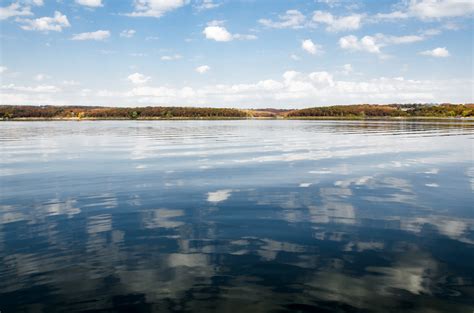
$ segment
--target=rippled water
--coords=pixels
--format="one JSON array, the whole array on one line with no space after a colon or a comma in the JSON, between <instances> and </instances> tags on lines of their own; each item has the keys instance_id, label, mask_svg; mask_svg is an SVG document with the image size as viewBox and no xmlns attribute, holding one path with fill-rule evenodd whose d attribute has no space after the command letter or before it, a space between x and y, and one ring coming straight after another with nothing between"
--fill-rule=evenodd
<instances>
[{"instance_id":1,"label":"rippled water","mask_svg":"<svg viewBox=\"0 0 474 313\"><path fill-rule=\"evenodd\" d=\"M474 172L473 153L474 123L463 122L235 121L105 121L97 122L0 122L0 312L171 312L175 311L264 312L474 312Z\"/></svg>"}]
</instances>

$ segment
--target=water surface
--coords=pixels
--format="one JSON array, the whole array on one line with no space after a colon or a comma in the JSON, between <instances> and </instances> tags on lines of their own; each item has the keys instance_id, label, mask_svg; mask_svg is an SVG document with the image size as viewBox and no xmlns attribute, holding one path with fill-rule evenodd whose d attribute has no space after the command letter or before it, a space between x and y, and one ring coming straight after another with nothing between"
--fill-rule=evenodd
<instances>
[{"instance_id":1,"label":"water surface","mask_svg":"<svg viewBox=\"0 0 474 313\"><path fill-rule=\"evenodd\" d=\"M260 312L474 312L474 173L473 152L474 124L465 122L309 121L98 121L94 122L0 122L0 312L176 312L181 311Z\"/></svg>"}]
</instances>

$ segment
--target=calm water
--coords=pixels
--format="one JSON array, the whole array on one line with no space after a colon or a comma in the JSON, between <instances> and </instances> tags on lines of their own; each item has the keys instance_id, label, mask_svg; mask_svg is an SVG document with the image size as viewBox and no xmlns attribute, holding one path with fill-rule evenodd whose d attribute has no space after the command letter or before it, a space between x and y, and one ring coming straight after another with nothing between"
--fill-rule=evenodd
<instances>
[{"instance_id":1,"label":"calm water","mask_svg":"<svg viewBox=\"0 0 474 313\"><path fill-rule=\"evenodd\" d=\"M106 121L98 122L0 122L0 312L173 312L177 311L264 312L474 312L474 124L440 122L256 121Z\"/></svg>"}]
</instances>

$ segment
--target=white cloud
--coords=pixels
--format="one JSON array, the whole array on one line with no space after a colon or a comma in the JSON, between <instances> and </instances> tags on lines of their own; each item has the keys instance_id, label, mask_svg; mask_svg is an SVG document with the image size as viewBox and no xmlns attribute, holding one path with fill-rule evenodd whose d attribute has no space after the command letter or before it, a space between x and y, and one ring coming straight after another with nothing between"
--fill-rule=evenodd
<instances>
[{"instance_id":1,"label":"white cloud","mask_svg":"<svg viewBox=\"0 0 474 313\"><path fill-rule=\"evenodd\" d=\"M30 3L36 6L42 6L44 5L44 1L42 0L28 0L25 2Z\"/></svg>"},{"instance_id":2,"label":"white cloud","mask_svg":"<svg viewBox=\"0 0 474 313\"><path fill-rule=\"evenodd\" d=\"M411 0L409 6L408 10L411 14L415 16L423 19L436 18L453 17L469 15L474 13L474 1L470 0Z\"/></svg>"},{"instance_id":3,"label":"white cloud","mask_svg":"<svg viewBox=\"0 0 474 313\"><path fill-rule=\"evenodd\" d=\"M418 18L424 20L445 18L467 16L474 14L474 1L470 0L411 0L409 1L405 1L405 7L399 10L388 13L380 13L375 15L376 18L381 19L405 19L411 17Z\"/></svg>"},{"instance_id":4,"label":"white cloud","mask_svg":"<svg viewBox=\"0 0 474 313\"><path fill-rule=\"evenodd\" d=\"M381 53L381 48L389 45L402 44L406 44L421 41L425 39L423 36L416 35L396 36L388 36L380 33L373 36L365 36L360 39L353 35L344 36L339 39L339 46L344 49L355 51L363 51L376 54L383 56Z\"/></svg>"},{"instance_id":5,"label":"white cloud","mask_svg":"<svg viewBox=\"0 0 474 313\"><path fill-rule=\"evenodd\" d=\"M336 80L331 73L324 71L308 73L304 73L293 71L286 71L280 80L268 79L245 84L217 84L194 88L187 86L180 88L175 88L168 86L138 86L127 92L116 94L114 100L123 103L128 99L132 104L141 103L145 105L158 104L204 106L218 103L222 106L241 107L250 106L254 107L259 105L265 107L271 106L280 107L283 102L286 107L293 106L307 107L313 105L324 105L338 103L344 104L359 103L386 103L439 102L443 101L456 102L469 102L472 97L471 93L472 81L468 80L425 81L405 79L401 77L388 78L384 77L362 81L342 80Z\"/></svg>"},{"instance_id":6,"label":"white cloud","mask_svg":"<svg viewBox=\"0 0 474 313\"><path fill-rule=\"evenodd\" d=\"M423 36L416 35L396 36L386 36L382 35L378 37L388 43L395 44L401 44L417 42L421 41L425 39Z\"/></svg>"},{"instance_id":7,"label":"white cloud","mask_svg":"<svg viewBox=\"0 0 474 313\"><path fill-rule=\"evenodd\" d=\"M144 84L151 80L151 78L140 73L134 73L130 75L126 78L135 85L139 85Z\"/></svg>"},{"instance_id":8,"label":"white cloud","mask_svg":"<svg viewBox=\"0 0 474 313\"><path fill-rule=\"evenodd\" d=\"M29 16L33 15L29 6L22 6L18 3L12 3L11 5L4 7L0 7L0 20L4 20L10 18L10 17L23 16Z\"/></svg>"},{"instance_id":9,"label":"white cloud","mask_svg":"<svg viewBox=\"0 0 474 313\"><path fill-rule=\"evenodd\" d=\"M336 79L331 73L324 71L305 73L293 71L286 71L281 78L255 81L247 83L224 84L220 83L206 85L199 87L184 86L183 87L142 85L151 79L139 73L131 74L129 80L138 83L129 90L104 90L96 91L80 87L62 92L53 86L24 87L13 85L0 86L0 102L4 104L73 104L81 103L91 105L147 106L152 105L211 106L228 107L254 107L299 108L320 105L366 103L415 103L438 102L467 103L474 101L472 93L473 79L419 80L406 79L402 77L382 77L370 79L353 79L361 76L350 75L347 79Z\"/></svg>"},{"instance_id":10,"label":"white cloud","mask_svg":"<svg viewBox=\"0 0 474 313\"><path fill-rule=\"evenodd\" d=\"M136 33L136 31L132 29L127 29L129 30L124 30L120 33L120 37L129 38L133 37Z\"/></svg>"},{"instance_id":11,"label":"white cloud","mask_svg":"<svg viewBox=\"0 0 474 313\"><path fill-rule=\"evenodd\" d=\"M301 48L307 52L314 55L322 53L322 46L317 44L313 43L313 41L309 39L307 39L302 41Z\"/></svg>"},{"instance_id":12,"label":"white cloud","mask_svg":"<svg viewBox=\"0 0 474 313\"><path fill-rule=\"evenodd\" d=\"M1 74L5 73L8 69L8 68L4 66L0 66L0 74Z\"/></svg>"},{"instance_id":13,"label":"white cloud","mask_svg":"<svg viewBox=\"0 0 474 313\"><path fill-rule=\"evenodd\" d=\"M202 65L197 67L196 66L195 71L201 74L203 74L209 71L210 69L211 68L207 65Z\"/></svg>"},{"instance_id":14,"label":"white cloud","mask_svg":"<svg viewBox=\"0 0 474 313\"><path fill-rule=\"evenodd\" d=\"M312 20L316 23L324 24L327 25L326 30L334 32L350 30L355 30L360 28L363 15L359 14L354 14L346 16L340 17L334 17L331 13L323 11L315 11Z\"/></svg>"},{"instance_id":15,"label":"white cloud","mask_svg":"<svg viewBox=\"0 0 474 313\"><path fill-rule=\"evenodd\" d=\"M216 3L212 0L201 0L201 1L197 3L194 7L199 11L211 9L213 9L218 7L222 4L220 3Z\"/></svg>"},{"instance_id":16,"label":"white cloud","mask_svg":"<svg viewBox=\"0 0 474 313\"><path fill-rule=\"evenodd\" d=\"M52 31L56 31L61 32L63 28L69 27L71 26L68 20L67 16L56 10L53 17L43 17L35 19L18 19L18 21L26 25L21 26L22 29L32 31L41 31L45 32Z\"/></svg>"},{"instance_id":17,"label":"white cloud","mask_svg":"<svg viewBox=\"0 0 474 313\"><path fill-rule=\"evenodd\" d=\"M99 31L92 32L88 32L76 34L70 39L72 40L80 41L89 40L101 41L110 37L110 31L106 30L97 30Z\"/></svg>"},{"instance_id":18,"label":"white cloud","mask_svg":"<svg viewBox=\"0 0 474 313\"><path fill-rule=\"evenodd\" d=\"M274 28L292 28L296 29L298 28L302 28L305 22L306 18L300 11L296 10L288 10L282 15L278 16L279 21L273 21L269 19L261 19L257 22L267 27Z\"/></svg>"},{"instance_id":19,"label":"white cloud","mask_svg":"<svg viewBox=\"0 0 474 313\"><path fill-rule=\"evenodd\" d=\"M90 7L103 7L102 0L75 0L75 2L81 5L87 6Z\"/></svg>"},{"instance_id":20,"label":"white cloud","mask_svg":"<svg viewBox=\"0 0 474 313\"><path fill-rule=\"evenodd\" d=\"M450 55L449 51L444 47L439 47L432 50L428 50L420 52L421 55L423 55L441 58L449 57Z\"/></svg>"},{"instance_id":21,"label":"white cloud","mask_svg":"<svg viewBox=\"0 0 474 313\"><path fill-rule=\"evenodd\" d=\"M134 0L134 8L135 10L131 13L127 14L128 16L135 17L151 17L160 18L166 13L177 9L188 4L190 0Z\"/></svg>"},{"instance_id":22,"label":"white cloud","mask_svg":"<svg viewBox=\"0 0 474 313\"><path fill-rule=\"evenodd\" d=\"M177 60L182 58L183 57L179 54L176 54L172 55L166 55L161 57L161 60L166 61L172 61Z\"/></svg>"},{"instance_id":23,"label":"white cloud","mask_svg":"<svg viewBox=\"0 0 474 313\"><path fill-rule=\"evenodd\" d=\"M409 16L406 12L398 11L393 11L395 12L385 13L379 13L375 15L375 19L379 19L383 20L388 19L386 20L395 19L404 19L409 17Z\"/></svg>"},{"instance_id":24,"label":"white cloud","mask_svg":"<svg viewBox=\"0 0 474 313\"><path fill-rule=\"evenodd\" d=\"M233 37L233 39L240 40L255 40L259 38L255 35L251 34L234 34Z\"/></svg>"},{"instance_id":25,"label":"white cloud","mask_svg":"<svg viewBox=\"0 0 474 313\"><path fill-rule=\"evenodd\" d=\"M335 84L333 78L333 76L329 73L325 71L320 71L322 72L314 72L309 74L308 76L312 84L317 87L321 87L324 88L328 86L332 88Z\"/></svg>"},{"instance_id":26,"label":"white cloud","mask_svg":"<svg viewBox=\"0 0 474 313\"><path fill-rule=\"evenodd\" d=\"M204 36L205 35L206 39L214 40L220 42L228 42L234 40L234 39L239 40L253 40L257 39L257 36L249 34L232 34L223 26L223 21L210 21L203 31Z\"/></svg>"},{"instance_id":27,"label":"white cloud","mask_svg":"<svg viewBox=\"0 0 474 313\"><path fill-rule=\"evenodd\" d=\"M356 36L352 35L348 35L339 39L339 44L341 48L354 51L364 51L377 54L381 52L380 49L381 45L377 44L375 38L371 36L365 36L359 40Z\"/></svg>"},{"instance_id":28,"label":"white cloud","mask_svg":"<svg viewBox=\"0 0 474 313\"><path fill-rule=\"evenodd\" d=\"M318 3L323 3L329 6L330 7L334 7L339 5L342 0L317 0Z\"/></svg>"},{"instance_id":29,"label":"white cloud","mask_svg":"<svg viewBox=\"0 0 474 313\"><path fill-rule=\"evenodd\" d=\"M227 42L232 40L233 38L232 34L228 32L226 28L221 26L207 26L204 30L203 32L207 39L209 39L221 42Z\"/></svg>"}]
</instances>

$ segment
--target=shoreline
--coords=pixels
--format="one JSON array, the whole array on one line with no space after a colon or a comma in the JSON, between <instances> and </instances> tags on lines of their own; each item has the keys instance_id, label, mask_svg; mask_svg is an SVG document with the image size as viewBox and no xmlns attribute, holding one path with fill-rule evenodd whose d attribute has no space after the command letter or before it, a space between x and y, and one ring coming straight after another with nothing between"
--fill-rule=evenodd
<instances>
[{"instance_id":1,"label":"shoreline","mask_svg":"<svg viewBox=\"0 0 474 313\"><path fill-rule=\"evenodd\" d=\"M20 118L0 119L0 122L21 122L48 121L55 122L68 121L72 122L89 121L190 121L194 120L198 121L227 120L323 120L332 121L330 120L353 121L406 121L421 120L446 121L469 122L474 122L474 117L450 117L422 116L400 117L340 117L318 116L308 116L306 117L204 117L200 118L192 117L184 117L162 118L161 117L153 118L86 118Z\"/></svg>"}]
</instances>

